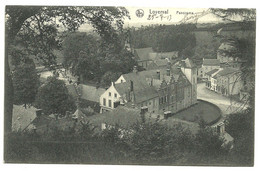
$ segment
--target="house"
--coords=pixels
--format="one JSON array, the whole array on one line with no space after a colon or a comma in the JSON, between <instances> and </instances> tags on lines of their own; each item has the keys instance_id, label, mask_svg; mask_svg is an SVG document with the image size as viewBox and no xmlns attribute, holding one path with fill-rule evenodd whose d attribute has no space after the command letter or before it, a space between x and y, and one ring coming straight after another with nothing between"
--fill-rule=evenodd
<instances>
[{"instance_id":1,"label":"house","mask_svg":"<svg viewBox=\"0 0 260 171\"><path fill-rule=\"evenodd\" d=\"M152 61L152 63L151 63L147 66L147 70L161 69L166 68L170 61L169 62L168 58L164 59L160 59Z\"/></svg>"},{"instance_id":2,"label":"house","mask_svg":"<svg viewBox=\"0 0 260 171\"><path fill-rule=\"evenodd\" d=\"M232 149L233 147L234 139L227 131L226 133L225 127L225 123L223 119L222 120L212 125L211 124L211 128L217 132L222 139L223 137L224 142L225 143L221 145L223 146L227 146L230 145L230 147L228 148Z\"/></svg>"},{"instance_id":3,"label":"house","mask_svg":"<svg viewBox=\"0 0 260 171\"><path fill-rule=\"evenodd\" d=\"M150 58L154 60L159 59L165 59L167 58L168 60L173 61L177 59L178 57L178 51L173 51L171 52L160 52L156 53L156 52L149 53Z\"/></svg>"},{"instance_id":4,"label":"house","mask_svg":"<svg viewBox=\"0 0 260 171\"><path fill-rule=\"evenodd\" d=\"M134 49L134 55L137 62L139 66L141 66L146 69L149 64L154 60L150 58L149 53L153 53L153 49L150 47L146 48Z\"/></svg>"},{"instance_id":5,"label":"house","mask_svg":"<svg viewBox=\"0 0 260 171\"><path fill-rule=\"evenodd\" d=\"M115 109L119 104L123 104L129 106L135 106L139 108L147 106L149 112L163 114L164 111L169 111L176 112L180 110L184 109L196 103L197 101L197 69L190 59L186 58L188 59L182 61L182 65L180 68L173 66L168 65L168 67L163 69L157 70L151 70L143 71L139 72L135 66L132 73L125 74L121 75L115 83L112 83L110 87L101 95L100 99L101 113Z\"/></svg>"},{"instance_id":6,"label":"house","mask_svg":"<svg viewBox=\"0 0 260 171\"><path fill-rule=\"evenodd\" d=\"M214 69L210 71L205 74L207 79L208 80L204 83L206 83L206 87L210 89L210 90L214 90L215 91L217 84L217 80L214 78L213 78L218 72L222 70L222 68L218 68L220 69Z\"/></svg>"},{"instance_id":7,"label":"house","mask_svg":"<svg viewBox=\"0 0 260 171\"><path fill-rule=\"evenodd\" d=\"M237 69L231 68L224 68L223 70L219 71L216 75L212 77L216 82L217 84L215 89L213 90L215 91L222 94L226 96L230 96L239 94L242 87L241 75L241 71Z\"/></svg>"},{"instance_id":8,"label":"house","mask_svg":"<svg viewBox=\"0 0 260 171\"><path fill-rule=\"evenodd\" d=\"M201 69L202 73L202 78L206 78L206 76L207 78L206 73L215 69L219 69L220 67L220 61L217 59L204 59L203 57L203 61Z\"/></svg>"},{"instance_id":9,"label":"house","mask_svg":"<svg viewBox=\"0 0 260 171\"><path fill-rule=\"evenodd\" d=\"M86 108L92 109L95 112L99 113L100 109L99 99L100 99L101 94L103 94L106 90L103 88L98 87L84 84L74 85L76 84L69 84L65 86L68 88L69 94L76 100L79 96L81 103L81 107Z\"/></svg>"},{"instance_id":10,"label":"house","mask_svg":"<svg viewBox=\"0 0 260 171\"><path fill-rule=\"evenodd\" d=\"M146 48L134 49L134 53L133 51L136 60L139 66L141 66L145 69L153 69L156 67L159 68L164 66L168 63L164 61L167 59L169 61L173 62L177 60L178 56L178 51L166 52L159 52L161 53L154 52L152 48L150 47ZM151 66L148 68L148 67L151 63Z\"/></svg>"}]
</instances>

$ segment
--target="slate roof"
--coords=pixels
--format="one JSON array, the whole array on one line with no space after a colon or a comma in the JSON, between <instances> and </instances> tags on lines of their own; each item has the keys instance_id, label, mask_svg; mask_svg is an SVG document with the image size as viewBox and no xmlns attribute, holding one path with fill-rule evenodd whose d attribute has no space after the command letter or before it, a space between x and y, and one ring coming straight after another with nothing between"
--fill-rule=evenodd
<instances>
[{"instance_id":1,"label":"slate roof","mask_svg":"<svg viewBox=\"0 0 260 171\"><path fill-rule=\"evenodd\" d=\"M168 63L169 62L165 59L158 59L160 60L155 60L154 62L157 66L161 67L162 66L166 66Z\"/></svg>"},{"instance_id":2,"label":"slate roof","mask_svg":"<svg viewBox=\"0 0 260 171\"><path fill-rule=\"evenodd\" d=\"M131 81L133 81L133 85L134 91L135 102L138 103L157 97L158 95L157 91L155 87L151 86L148 85L145 79L141 80L139 80L135 79ZM116 84L115 83L115 88L118 92L121 95L125 94L130 91L130 86L131 84L129 80L127 80L127 82Z\"/></svg>"},{"instance_id":3,"label":"slate roof","mask_svg":"<svg viewBox=\"0 0 260 171\"><path fill-rule=\"evenodd\" d=\"M82 99L95 102L99 103L99 99L100 97L106 90L102 88L97 88L94 86L86 85L84 84L80 84L81 96ZM68 90L69 94L75 98L77 98L77 93L75 88L73 84L70 84L66 85L66 86Z\"/></svg>"},{"instance_id":4,"label":"slate roof","mask_svg":"<svg viewBox=\"0 0 260 171\"><path fill-rule=\"evenodd\" d=\"M206 73L206 74L210 76L218 71L220 69L214 69L210 71Z\"/></svg>"},{"instance_id":5,"label":"slate roof","mask_svg":"<svg viewBox=\"0 0 260 171\"><path fill-rule=\"evenodd\" d=\"M130 87L131 83L129 82L133 81L133 86L135 98L135 102L138 103L154 98L158 96L158 92L157 91L161 84L164 79L166 82L170 82L171 78L170 76L167 76L167 70L165 69L161 69L159 70L151 70L134 73L123 74L124 79L125 78L126 82L122 83L119 83L114 85L119 94L123 95L130 91ZM181 69L176 67L177 66L172 66L171 69L171 74L173 77L173 79L177 82L180 77L181 76L185 81L186 79L185 85L190 84L190 83L186 77L181 71ZM149 83L149 79L153 79L153 86L151 86L147 83ZM160 79L159 81L158 76L157 72L160 71Z\"/></svg>"},{"instance_id":6,"label":"slate roof","mask_svg":"<svg viewBox=\"0 0 260 171\"><path fill-rule=\"evenodd\" d=\"M149 57L149 53L153 52L153 49L150 47L146 48L142 48L133 50L135 51L135 55L138 55L136 56L139 61L142 61L151 60Z\"/></svg>"},{"instance_id":7,"label":"slate roof","mask_svg":"<svg viewBox=\"0 0 260 171\"><path fill-rule=\"evenodd\" d=\"M220 62L219 59L204 59L203 61L203 65L210 66L220 66Z\"/></svg>"},{"instance_id":8,"label":"slate roof","mask_svg":"<svg viewBox=\"0 0 260 171\"><path fill-rule=\"evenodd\" d=\"M37 109L32 106L29 108L28 106L26 110L23 106L24 105L13 105L13 109L12 126L12 131L17 131L26 129L29 124L36 118L36 111Z\"/></svg>"},{"instance_id":9,"label":"slate roof","mask_svg":"<svg viewBox=\"0 0 260 171\"><path fill-rule=\"evenodd\" d=\"M149 53L149 56L151 60L161 59L165 59L168 58L169 60L173 58L177 58L178 56L178 51L173 51L171 52L166 52L156 53L158 52Z\"/></svg>"},{"instance_id":10,"label":"slate roof","mask_svg":"<svg viewBox=\"0 0 260 171\"><path fill-rule=\"evenodd\" d=\"M81 89L81 98L87 100L97 102L99 103L99 99L100 97L106 90L102 88L97 88L94 86L87 85L81 84L80 83Z\"/></svg>"},{"instance_id":11,"label":"slate roof","mask_svg":"<svg viewBox=\"0 0 260 171\"><path fill-rule=\"evenodd\" d=\"M226 68L224 69L219 72L218 73L217 75L221 76L225 76L236 72L240 72L239 71L238 69L230 68Z\"/></svg>"},{"instance_id":12,"label":"slate roof","mask_svg":"<svg viewBox=\"0 0 260 171\"><path fill-rule=\"evenodd\" d=\"M192 68L196 67L196 66L191 59L187 58L184 60L180 61L181 66L182 66L186 68Z\"/></svg>"},{"instance_id":13,"label":"slate roof","mask_svg":"<svg viewBox=\"0 0 260 171\"><path fill-rule=\"evenodd\" d=\"M76 90L73 84L66 84L66 86L70 95L74 98L76 99L78 95L77 94Z\"/></svg>"}]
</instances>

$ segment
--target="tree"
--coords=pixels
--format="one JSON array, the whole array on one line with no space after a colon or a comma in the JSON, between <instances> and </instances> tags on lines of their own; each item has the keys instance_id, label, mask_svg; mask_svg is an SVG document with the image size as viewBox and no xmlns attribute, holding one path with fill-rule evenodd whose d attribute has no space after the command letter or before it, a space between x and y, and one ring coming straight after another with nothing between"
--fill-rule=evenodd
<instances>
[{"instance_id":1,"label":"tree","mask_svg":"<svg viewBox=\"0 0 260 171\"><path fill-rule=\"evenodd\" d=\"M211 128L210 127L206 127L204 128L200 128L200 130L196 133L195 138L195 143L196 151L203 157L216 157L227 152L228 149L222 146L224 142L224 139L215 131Z\"/></svg>"},{"instance_id":2,"label":"tree","mask_svg":"<svg viewBox=\"0 0 260 171\"><path fill-rule=\"evenodd\" d=\"M13 73L14 96L14 104L24 104L24 105L26 109L27 104L31 105L34 102L37 91L40 83L39 82L39 77L37 74L35 66L32 60L31 59L27 59L27 62L17 65Z\"/></svg>"},{"instance_id":3,"label":"tree","mask_svg":"<svg viewBox=\"0 0 260 171\"><path fill-rule=\"evenodd\" d=\"M237 162L244 165L253 165L254 157L254 110L251 109L237 113L228 115L226 122L226 130L234 139L234 148L232 149L231 156L235 159L237 159Z\"/></svg>"},{"instance_id":4,"label":"tree","mask_svg":"<svg viewBox=\"0 0 260 171\"><path fill-rule=\"evenodd\" d=\"M65 111L69 111L73 112L74 111L76 107L72 97L69 96L67 87L66 86L64 82L65 81L59 80L55 77L47 77L47 82L40 87L36 96L35 105L38 108L43 109L44 113L49 114L54 114L65 115Z\"/></svg>"},{"instance_id":5,"label":"tree","mask_svg":"<svg viewBox=\"0 0 260 171\"><path fill-rule=\"evenodd\" d=\"M114 72L116 73L110 71L106 72L102 77L101 80L101 86L106 87L111 85L111 82L115 82L121 75L123 73Z\"/></svg>"},{"instance_id":6,"label":"tree","mask_svg":"<svg viewBox=\"0 0 260 171\"><path fill-rule=\"evenodd\" d=\"M116 33L122 29L124 17L128 17L128 11L122 7L114 8L116 7L80 7L50 6L46 7L40 6L6 6L6 17L5 58L5 117L5 133L10 132L12 124L13 92L13 85L9 65L8 58L10 47L17 39L19 42L29 54L33 55L45 61L44 63L46 66L50 66L55 63L55 56L53 53L53 48L59 47L60 42L57 38L58 34L57 33L58 29L62 27L66 30L71 31L77 30L79 26L89 20L89 22L104 40L109 41L113 40L116 36Z\"/></svg>"},{"instance_id":7,"label":"tree","mask_svg":"<svg viewBox=\"0 0 260 171\"><path fill-rule=\"evenodd\" d=\"M72 67L72 72L76 72L74 66L78 65L80 62L80 57L81 53L87 54L85 55L87 56L92 55L96 55L98 50L98 40L92 35L82 32L75 32L77 33L72 33L65 37L63 42L62 45L63 52L64 56L64 64L67 68ZM87 65L86 68L88 67Z\"/></svg>"}]
</instances>

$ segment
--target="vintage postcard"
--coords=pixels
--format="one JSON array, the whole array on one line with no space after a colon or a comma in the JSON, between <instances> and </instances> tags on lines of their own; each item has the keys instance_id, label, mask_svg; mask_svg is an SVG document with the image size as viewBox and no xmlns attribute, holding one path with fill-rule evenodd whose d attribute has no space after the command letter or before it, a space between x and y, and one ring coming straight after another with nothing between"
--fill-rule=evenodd
<instances>
[{"instance_id":1,"label":"vintage postcard","mask_svg":"<svg viewBox=\"0 0 260 171\"><path fill-rule=\"evenodd\" d=\"M4 163L69 164L149 165L190 166L254 166L255 71L256 17L256 9L246 8L209 8L137 7L93 6L24 6L6 5L5 10L5 70L4 125Z\"/></svg>"}]
</instances>

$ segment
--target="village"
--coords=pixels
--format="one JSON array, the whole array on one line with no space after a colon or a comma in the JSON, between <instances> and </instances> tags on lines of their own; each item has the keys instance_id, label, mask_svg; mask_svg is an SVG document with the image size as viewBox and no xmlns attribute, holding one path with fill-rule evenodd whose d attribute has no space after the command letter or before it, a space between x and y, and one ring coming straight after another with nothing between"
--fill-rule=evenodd
<instances>
[{"instance_id":1,"label":"village","mask_svg":"<svg viewBox=\"0 0 260 171\"><path fill-rule=\"evenodd\" d=\"M242 103L247 101L248 92L241 79L241 72L239 68L243 62L239 60L221 53L223 49L232 51L235 47L229 42L223 42L218 50L217 59L203 59L201 65L197 65L189 58L182 60L178 57L178 52L155 53L151 47L133 50L134 56L137 61L138 65L144 67L145 71L138 71L136 65L131 73L121 75L115 82L111 82L110 86L106 88L101 88L94 86L80 83L79 78L73 77L71 73L62 68L58 70L59 75L58 78L66 82L66 86L77 103L77 110L73 113L69 113L64 117L59 117L54 114L47 116L42 110L33 108L28 116L18 112L14 112L13 123L13 130L16 131L20 130L24 131L29 129L43 133L48 126L53 120L57 120L67 122L68 118L72 121L83 122L88 121L102 130L119 123L125 130L136 121L141 119L141 114L154 119L159 118L163 124L174 125L180 123L194 132L199 129L198 123L202 119L210 126L214 128L218 131L219 135L224 137L227 144L232 143L233 139L225 130L224 120L226 115L236 110L245 108ZM40 71L41 78L46 79L54 74L50 71ZM230 100L232 97L236 97L232 104ZM213 94L214 98L207 96L209 94ZM17 105L14 110L20 110ZM128 43L126 47L131 50ZM43 121L46 125L41 125Z\"/></svg>"},{"instance_id":2,"label":"village","mask_svg":"<svg viewBox=\"0 0 260 171\"><path fill-rule=\"evenodd\" d=\"M5 134L8 147L5 153L9 161L34 162L80 163L127 164L205 165L209 163L215 165L230 165L234 164L251 165L253 161L253 145L243 145L249 139L249 144L253 142L254 132L254 90L255 20L228 22L204 23L154 24L143 26L124 26L124 16L128 15L125 7L99 7L95 8L81 7L73 7L72 19L64 18L62 13L54 13L60 17L59 23L51 14L54 10L67 12L72 9L65 7L58 8L39 7L43 12L32 16L21 28L6 48L8 70L6 71L10 86L10 96L4 96L10 100L4 104L10 106L5 109L6 127L11 130ZM8 15L10 22L16 22L12 18L14 7ZM91 25L91 29L86 31L81 30L85 24ZM24 8L25 12L34 8ZM28 33L33 33L30 37L26 37ZM214 9L207 9L214 14ZM169 9L161 11L169 13ZM87 15L81 13L91 14L91 18ZM65 28L57 25L64 24ZM40 23L42 19L48 21ZM92 22L85 23L85 19ZM34 23L38 24L27 27ZM20 153L20 149L25 151Z\"/></svg>"}]
</instances>

